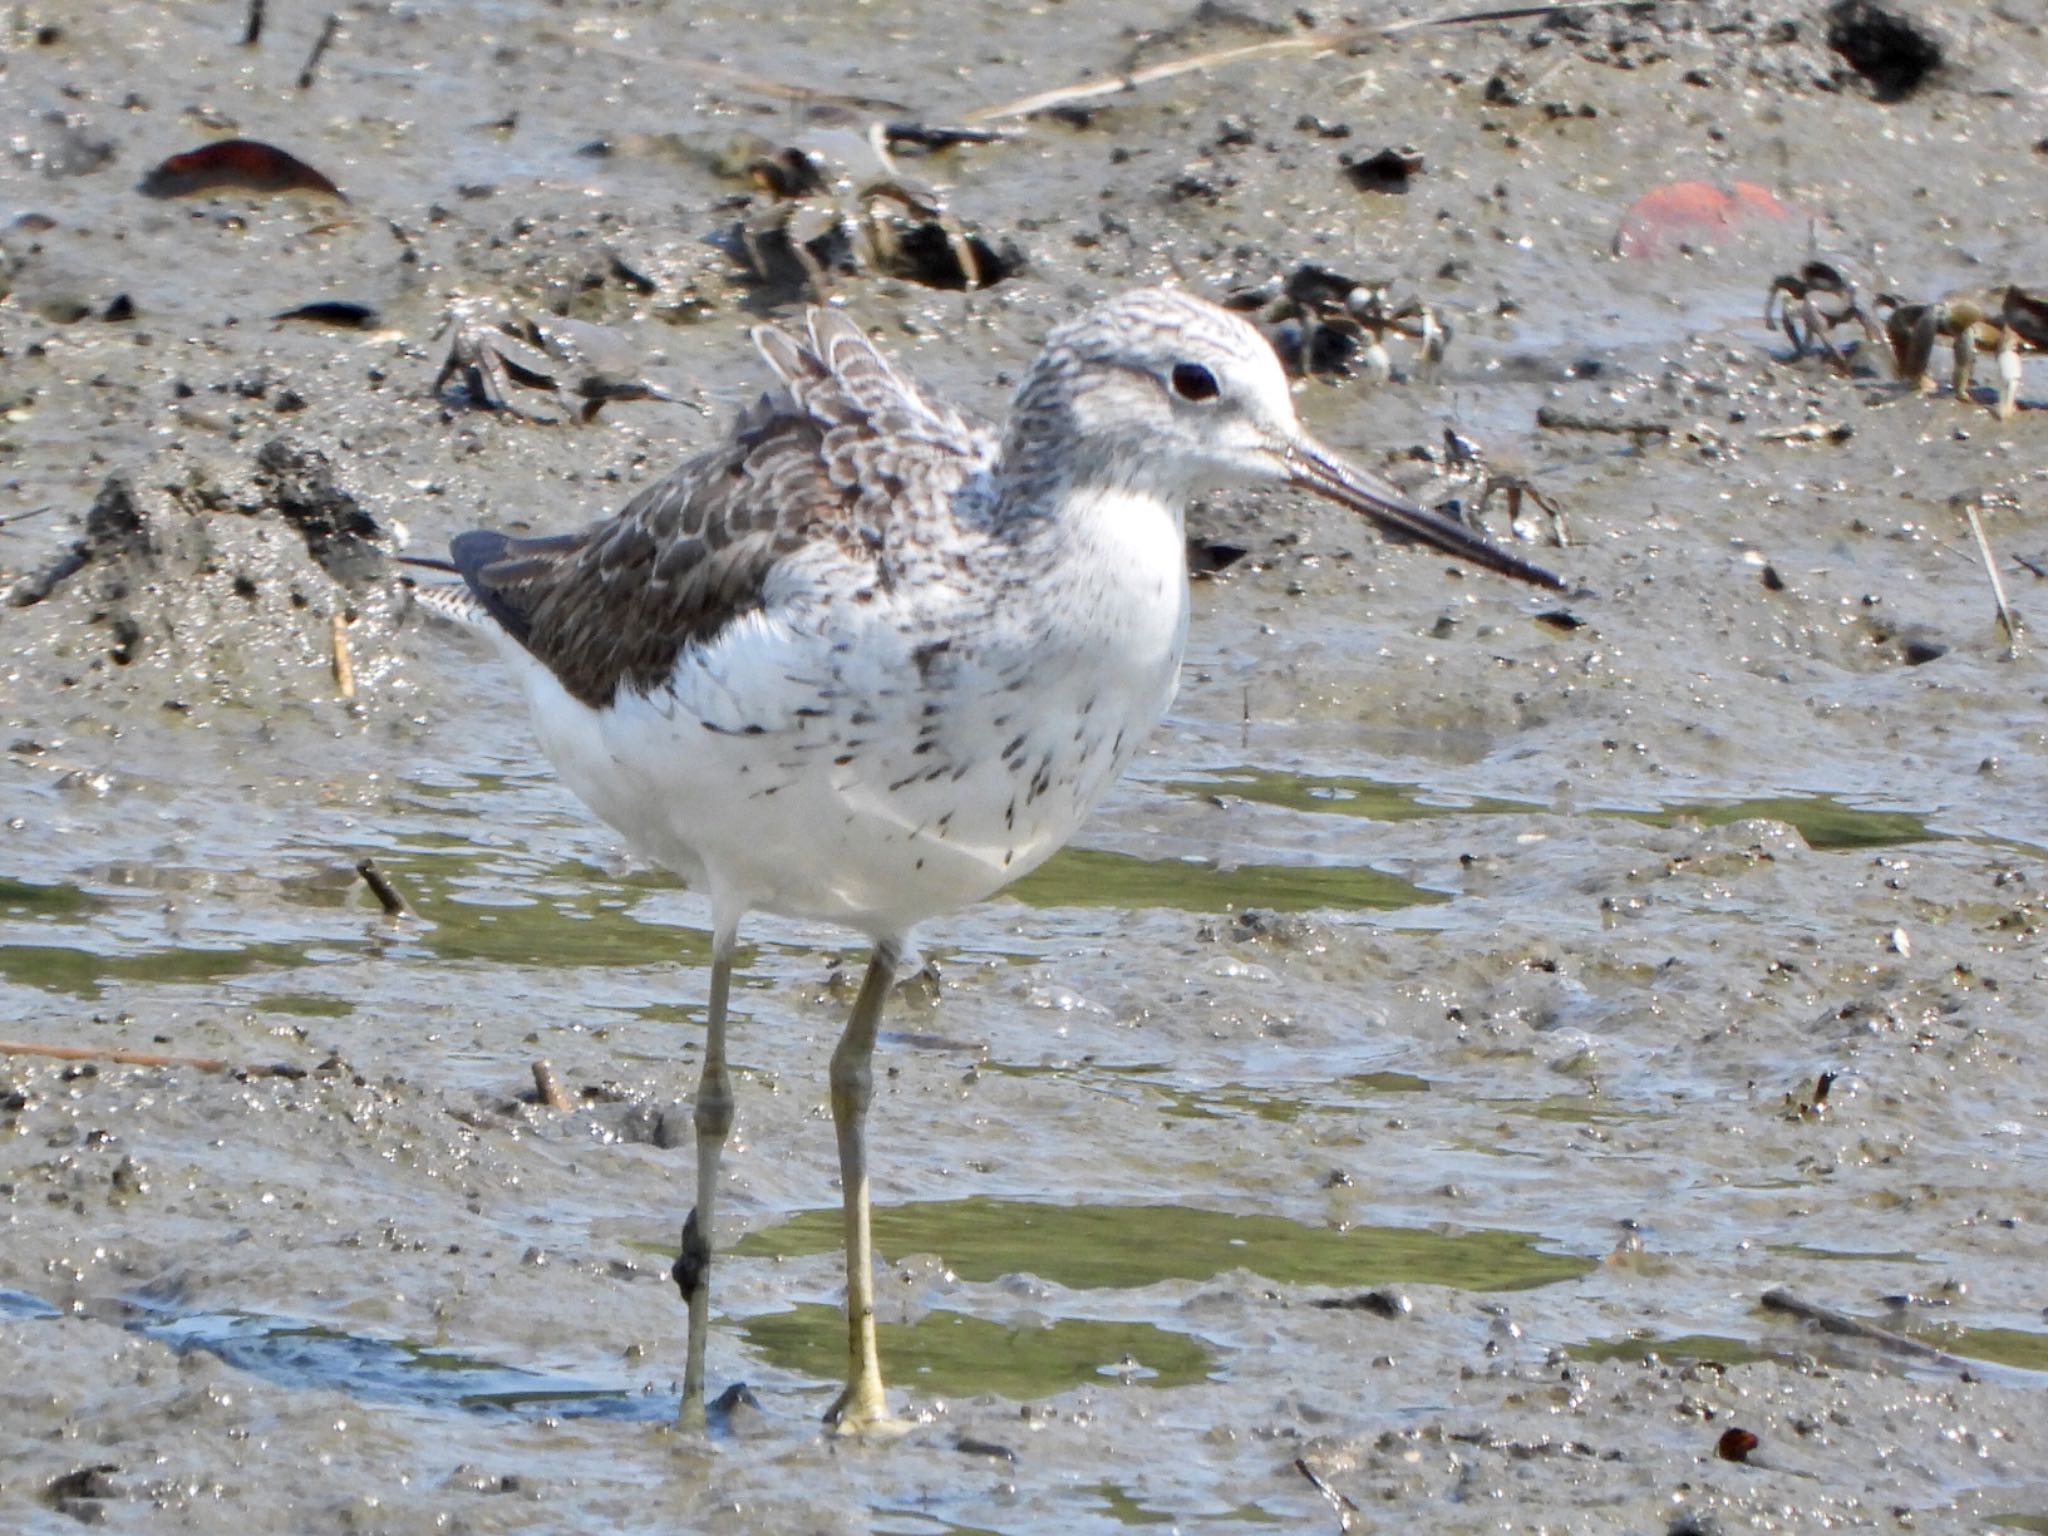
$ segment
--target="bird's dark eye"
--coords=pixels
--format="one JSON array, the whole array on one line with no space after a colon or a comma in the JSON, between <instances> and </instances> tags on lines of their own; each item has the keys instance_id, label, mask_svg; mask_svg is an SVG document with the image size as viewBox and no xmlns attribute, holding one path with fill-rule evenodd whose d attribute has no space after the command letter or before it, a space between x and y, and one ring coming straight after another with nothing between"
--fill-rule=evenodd
<instances>
[{"instance_id":1,"label":"bird's dark eye","mask_svg":"<svg viewBox=\"0 0 2048 1536\"><path fill-rule=\"evenodd\" d=\"M1215 399L1220 392L1216 377L1210 369L1198 363L1183 362L1176 365L1171 372L1170 383L1174 393L1185 401L1202 402Z\"/></svg>"}]
</instances>

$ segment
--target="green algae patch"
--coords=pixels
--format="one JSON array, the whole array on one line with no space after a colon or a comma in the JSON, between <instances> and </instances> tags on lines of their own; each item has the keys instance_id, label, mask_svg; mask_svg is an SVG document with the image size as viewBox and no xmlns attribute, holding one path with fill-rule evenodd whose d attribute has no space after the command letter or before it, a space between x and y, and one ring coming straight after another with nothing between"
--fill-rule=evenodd
<instances>
[{"instance_id":1,"label":"green algae patch","mask_svg":"<svg viewBox=\"0 0 2048 1536\"><path fill-rule=\"evenodd\" d=\"M1438 904L1451 899L1445 893L1430 891L1398 877L1364 866L1280 865L1240 865L1225 869L1206 861L1148 860L1101 850L1069 848L1007 890L1007 896L1034 907L1117 907L1210 912L1253 909L1278 912L1325 910L1379 911Z\"/></svg>"},{"instance_id":2,"label":"green algae patch","mask_svg":"<svg viewBox=\"0 0 2048 1536\"><path fill-rule=\"evenodd\" d=\"M1075 1289L1136 1288L1173 1280L1204 1280L1240 1268L1284 1284L1358 1288L1393 1283L1440 1285L1478 1292L1527 1289L1574 1279L1595 1267L1592 1259L1551 1250L1534 1234L1482 1229L1448 1232L1396 1227L1320 1228L1274 1216L1240 1215L1172 1205L1054 1205L977 1197L958 1201L924 1202L877 1209L873 1216L875 1245L883 1254L935 1253L960 1278L980 1283L1023 1272ZM746 1257L787 1257L837 1251L844 1231L837 1207L807 1211L742 1238L733 1251Z\"/></svg>"},{"instance_id":3,"label":"green algae patch","mask_svg":"<svg viewBox=\"0 0 2048 1536\"><path fill-rule=\"evenodd\" d=\"M1170 782L1159 786L1166 793L1213 796L1222 793L1254 803L1310 814L1340 815L1387 823L1466 815L1572 815L1622 818L1662 827L1688 820L1711 828L1757 818L1793 825L1810 848L1820 851L1844 851L1943 840L1918 813L1860 807L1826 794L1767 796L1728 802L1677 802L1645 809L1585 806L1566 812L1538 802L1455 795L1406 784L1339 776L1317 776L1246 767L1219 771L1202 779Z\"/></svg>"},{"instance_id":4,"label":"green algae patch","mask_svg":"<svg viewBox=\"0 0 2048 1536\"><path fill-rule=\"evenodd\" d=\"M1157 1387L1185 1386L1206 1380L1214 1362L1198 1340L1145 1323L1065 1318L1015 1327L952 1311L934 1311L908 1323L878 1322L878 1345L891 1380L915 1392L944 1396L992 1394L1018 1401L1036 1400L1081 1386L1125 1383ZM830 1304L809 1304L747 1319L740 1326L750 1346L771 1364L824 1381L843 1379L847 1361L847 1333L844 1312Z\"/></svg>"}]
</instances>

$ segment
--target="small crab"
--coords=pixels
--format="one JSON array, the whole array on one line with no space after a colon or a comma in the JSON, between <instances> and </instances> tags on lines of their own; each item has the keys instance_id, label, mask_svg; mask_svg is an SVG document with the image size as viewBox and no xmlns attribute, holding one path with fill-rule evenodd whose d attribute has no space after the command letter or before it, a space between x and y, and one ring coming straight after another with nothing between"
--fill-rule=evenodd
<instances>
[{"instance_id":1,"label":"small crab","mask_svg":"<svg viewBox=\"0 0 2048 1536\"><path fill-rule=\"evenodd\" d=\"M1290 374L1347 374L1356 356L1368 378L1379 384L1396 377L1386 343L1389 336L1400 336L1415 344L1419 361L1427 368L1441 362L1452 333L1425 302L1409 296L1396 297L1391 281L1362 281L1307 263L1286 278L1236 292L1225 299L1226 306L1247 314L1267 334Z\"/></svg>"},{"instance_id":2,"label":"small crab","mask_svg":"<svg viewBox=\"0 0 2048 1536\"><path fill-rule=\"evenodd\" d=\"M1393 300L1390 282L1359 284L1344 301L1351 316L1371 338L1365 353L1368 370L1377 382L1386 382L1393 377L1392 363L1383 343L1389 334L1401 336L1415 343L1419 360L1430 369L1441 362L1452 334L1427 304L1413 297L1403 297L1398 303Z\"/></svg>"},{"instance_id":3,"label":"small crab","mask_svg":"<svg viewBox=\"0 0 2048 1536\"><path fill-rule=\"evenodd\" d=\"M1526 499L1547 518L1550 541L1559 548L1569 544L1562 505L1517 470L1490 464L1479 443L1447 426L1443 430L1443 451L1439 466L1447 477L1473 480L1477 494L1468 506L1459 504L1459 517L1477 531L1488 504L1497 492L1506 499L1510 529L1517 539L1533 543L1538 536L1534 519L1525 520L1522 509Z\"/></svg>"},{"instance_id":4,"label":"small crab","mask_svg":"<svg viewBox=\"0 0 2048 1536\"><path fill-rule=\"evenodd\" d=\"M820 301L830 293L835 275L878 272L937 288L974 291L1005 279L1022 264L1015 249L998 250L956 220L937 189L896 173L885 156L886 175L862 184L831 169L821 155L794 147L757 154L743 170L755 191L729 204L743 213L726 240L754 285L771 289L794 289Z\"/></svg>"},{"instance_id":5,"label":"small crab","mask_svg":"<svg viewBox=\"0 0 2048 1536\"><path fill-rule=\"evenodd\" d=\"M1859 324L1873 347L1883 342L1883 334L1862 301L1861 291L1845 262L1816 258L1803 263L1796 273L1776 275L1767 294L1763 317L1765 327L1783 329L1797 359L1816 349L1845 374L1850 370L1849 359L1834 341L1831 332L1852 320Z\"/></svg>"},{"instance_id":6,"label":"small crab","mask_svg":"<svg viewBox=\"0 0 2048 1536\"><path fill-rule=\"evenodd\" d=\"M1874 307L1883 312L1883 326L1892 350L1896 374L1926 394L1936 386L1931 370L1933 349L1944 338L1951 343L1954 358L1952 385L1957 398L1968 400L1973 382L1976 357L1980 348L1996 351L2001 383L1993 409L2000 420L2009 419L2017 410L2022 351L2048 351L2048 299L2011 284L2001 294L1956 298L1928 303L1909 303L1893 293L1880 295Z\"/></svg>"},{"instance_id":7,"label":"small crab","mask_svg":"<svg viewBox=\"0 0 2048 1536\"><path fill-rule=\"evenodd\" d=\"M471 402L531 421L551 423L561 419L518 404L514 386L551 396L558 405L571 403L580 420L590 422L608 402L648 399L682 403L667 387L644 377L642 363L626 338L608 327L552 315L530 316L505 303L462 299L450 308L451 347L432 388L437 395L451 377L460 376Z\"/></svg>"}]
</instances>

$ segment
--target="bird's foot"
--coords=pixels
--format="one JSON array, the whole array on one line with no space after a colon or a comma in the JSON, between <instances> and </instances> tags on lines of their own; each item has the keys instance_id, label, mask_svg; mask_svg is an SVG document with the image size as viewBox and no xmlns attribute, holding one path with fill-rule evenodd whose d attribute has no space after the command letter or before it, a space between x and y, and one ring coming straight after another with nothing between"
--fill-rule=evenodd
<instances>
[{"instance_id":1,"label":"bird's foot","mask_svg":"<svg viewBox=\"0 0 2048 1536\"><path fill-rule=\"evenodd\" d=\"M687 1434L705 1434L708 1429L707 1410L702 1394L685 1393L679 1407L676 1423L677 1430Z\"/></svg>"},{"instance_id":2,"label":"bird's foot","mask_svg":"<svg viewBox=\"0 0 2048 1536\"><path fill-rule=\"evenodd\" d=\"M822 1417L836 1436L889 1440L905 1434L914 1426L911 1420L900 1418L891 1413L880 1385L876 1382L850 1386L841 1392Z\"/></svg>"}]
</instances>

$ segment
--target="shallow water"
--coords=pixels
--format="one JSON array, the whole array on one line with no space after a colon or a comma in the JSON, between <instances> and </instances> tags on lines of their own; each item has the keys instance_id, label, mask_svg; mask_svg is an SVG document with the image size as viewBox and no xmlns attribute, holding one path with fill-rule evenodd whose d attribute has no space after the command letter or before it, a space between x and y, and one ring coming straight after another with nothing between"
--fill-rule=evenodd
<instances>
[{"instance_id":1,"label":"shallow water","mask_svg":"<svg viewBox=\"0 0 2048 1536\"><path fill-rule=\"evenodd\" d=\"M280 433L331 454L343 484L425 550L480 521L573 527L667 467L758 385L713 157L741 131L858 147L858 130L686 61L901 101L934 121L1125 60L1130 8L989 13L971 47L938 11L555 10L511 0L475 12L351 11L312 91L291 85L318 18L277 9L262 48L238 49L229 17L144 6L15 19L0 85L24 126L0 173L6 224L1 510L0 564L30 572L69 542L108 472L130 474L163 542L152 568L92 566L42 604L0 610L8 742L0 897L0 1035L298 1073L0 1057L0 1525L272 1530L1084 1532L1336 1527L1298 1457L1381 1522L1444 1529L1660 1530L1684 1507L1748 1528L2042 1529L2044 1117L2038 978L2047 795L2032 643L2009 655L1953 496L1980 498L2000 554L2041 557L2042 425L1792 363L1752 318L1804 231L1633 265L1605 254L1619 209L1655 180L1740 175L1771 182L1916 292L2025 275L2044 162L2010 128L2044 61L2038 18L1972 20L1940 88L1891 107L1800 81L1820 28L1775 45L1761 16L1712 32L1665 6L1532 51L1529 22L1412 35L1369 52L1223 66L1113 99L1096 120L917 162L968 220L1026 247L1027 271L977 296L853 278L844 299L936 388L992 413L1046 325L1102 291L1174 277L1219 291L1311 261L1402 276L1458 329L1440 378L1303 387L1315 429L1433 498L1455 494L1407 455L1453 421L1565 502L1571 547L1532 551L1582 588L1560 603L1370 542L1343 514L1274 497L1217 498L1190 521L1251 553L1197 590L1193 653L1172 720L1073 848L1002 897L920 935L937 969L891 1004L875 1121L883 1350L909 1435L848 1448L818 1434L843 1339L826 1062L859 969L846 936L766 919L750 925L734 1002L740 1106L714 1291L712 1386L750 1385L704 1440L670 1428L683 1342L668 1266L685 1204L708 941L698 898L623 854L538 763L510 685L474 646L413 621L386 586L342 594L250 487L255 447ZM615 324L710 411L615 404L589 427L530 427L431 395L447 303L486 292ZM158 204L131 190L156 159L227 130L279 141L335 176L350 205L223 193ZM1976 1362L1970 1375L1761 1309L1775 1285ZM1357 194L1335 157L1410 141L1429 167L1407 198ZM1669 420L1673 437L1643 444L1534 428L1538 407ZM342 333L265 317L322 296L375 302L382 328ZM385 919L352 869L373 855L418 911ZM356 639L357 700L335 697L332 611ZM1222 21L1151 45L1167 54L1256 39ZM1521 108L1484 95L1506 61L1545 82ZM1855 428L1832 447L1765 437L1813 419ZM532 1103L537 1059L552 1061L577 1108ZM1712 1455L1731 1423L1763 1439L1748 1465ZM143 628L135 660L117 660L113 612Z\"/></svg>"}]
</instances>

